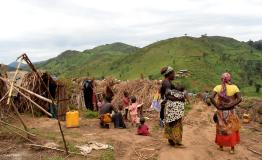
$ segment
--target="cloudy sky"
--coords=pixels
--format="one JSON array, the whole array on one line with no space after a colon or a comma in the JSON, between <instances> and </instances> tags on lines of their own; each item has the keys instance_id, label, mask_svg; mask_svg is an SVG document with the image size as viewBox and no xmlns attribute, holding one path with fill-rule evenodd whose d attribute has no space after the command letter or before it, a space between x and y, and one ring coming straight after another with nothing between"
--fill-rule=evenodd
<instances>
[{"instance_id":1,"label":"cloudy sky","mask_svg":"<svg viewBox=\"0 0 262 160\"><path fill-rule=\"evenodd\" d=\"M218 35L232 37L239 40L246 41L250 39L255 40L262 39L262 0L0 0L0 63L8 64L13 61L22 53L26 52L34 62L48 59L57 55L66 49L82 50L106 43L118 42L122 42L141 47L156 41L168 38L180 36L186 33L192 36L199 36L205 33L209 35Z\"/></svg>"}]
</instances>

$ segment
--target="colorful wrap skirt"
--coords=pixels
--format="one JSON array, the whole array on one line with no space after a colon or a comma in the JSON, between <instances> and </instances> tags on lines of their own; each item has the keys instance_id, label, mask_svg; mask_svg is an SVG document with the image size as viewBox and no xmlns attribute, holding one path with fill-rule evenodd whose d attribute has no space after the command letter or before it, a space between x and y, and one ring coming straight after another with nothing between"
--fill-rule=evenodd
<instances>
[{"instance_id":1,"label":"colorful wrap skirt","mask_svg":"<svg viewBox=\"0 0 262 160\"><path fill-rule=\"evenodd\" d=\"M182 142L183 126L182 122L182 118L181 118L177 120L169 123L166 123L165 126L164 132L165 138L169 139L167 140L171 140L176 144L181 144Z\"/></svg>"},{"instance_id":2,"label":"colorful wrap skirt","mask_svg":"<svg viewBox=\"0 0 262 160\"><path fill-rule=\"evenodd\" d=\"M165 134L164 132L165 137L169 140L171 140L176 144L181 144L182 142L183 126L182 122L182 118L184 115L184 102L178 101L174 101L168 100L165 105L165 120L164 118L165 126Z\"/></svg>"},{"instance_id":3,"label":"colorful wrap skirt","mask_svg":"<svg viewBox=\"0 0 262 160\"><path fill-rule=\"evenodd\" d=\"M217 113L218 121L216 127L216 136L215 141L217 145L222 146L232 147L239 143L240 141L240 133L239 135L240 124L239 120L234 110L218 110Z\"/></svg>"}]
</instances>

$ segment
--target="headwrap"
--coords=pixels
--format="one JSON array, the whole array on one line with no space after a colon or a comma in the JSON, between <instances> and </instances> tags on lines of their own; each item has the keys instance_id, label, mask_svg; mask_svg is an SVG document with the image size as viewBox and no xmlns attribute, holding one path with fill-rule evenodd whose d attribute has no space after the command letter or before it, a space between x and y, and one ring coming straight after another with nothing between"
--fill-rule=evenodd
<instances>
[{"instance_id":1,"label":"headwrap","mask_svg":"<svg viewBox=\"0 0 262 160\"><path fill-rule=\"evenodd\" d=\"M174 71L174 69L172 67L168 66L166 71L163 73L161 74L165 76Z\"/></svg>"},{"instance_id":2,"label":"headwrap","mask_svg":"<svg viewBox=\"0 0 262 160\"><path fill-rule=\"evenodd\" d=\"M230 73L226 73L228 72L224 73L221 75L221 84L222 82L221 86L222 86L221 90L220 95L222 98L226 98L227 97L226 93L227 92L226 85L227 84L231 84L231 77Z\"/></svg>"}]
</instances>

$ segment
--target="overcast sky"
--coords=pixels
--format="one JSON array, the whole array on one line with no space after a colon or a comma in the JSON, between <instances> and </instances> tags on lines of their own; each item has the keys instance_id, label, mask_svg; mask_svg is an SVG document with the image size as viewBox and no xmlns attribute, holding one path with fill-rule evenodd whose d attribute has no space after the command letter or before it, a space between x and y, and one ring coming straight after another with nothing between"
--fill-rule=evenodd
<instances>
[{"instance_id":1,"label":"overcast sky","mask_svg":"<svg viewBox=\"0 0 262 160\"><path fill-rule=\"evenodd\" d=\"M106 43L122 42L141 47L162 39L180 36L186 33L191 36L200 36L201 34L216 35L231 37L242 41L262 39L262 0L0 0L0 63L9 63L15 60L21 53L26 52L33 61L41 61L55 56L68 49L77 50L82 50Z\"/></svg>"}]
</instances>

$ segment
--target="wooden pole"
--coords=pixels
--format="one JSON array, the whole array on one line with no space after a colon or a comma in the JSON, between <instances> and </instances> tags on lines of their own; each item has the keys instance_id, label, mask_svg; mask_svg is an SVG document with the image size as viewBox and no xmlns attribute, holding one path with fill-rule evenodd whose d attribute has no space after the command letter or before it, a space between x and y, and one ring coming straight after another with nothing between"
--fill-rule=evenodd
<instances>
[{"instance_id":1,"label":"wooden pole","mask_svg":"<svg viewBox=\"0 0 262 160\"><path fill-rule=\"evenodd\" d=\"M26 140L32 143L36 143L35 142L26 137L19 133L5 126L4 125L5 128L14 133L20 136Z\"/></svg>"},{"instance_id":2,"label":"wooden pole","mask_svg":"<svg viewBox=\"0 0 262 160\"><path fill-rule=\"evenodd\" d=\"M0 103L5 99L6 99L6 95L7 96L9 92L5 92L7 93L1 98ZM1 77L0 76L0 78L1 78Z\"/></svg>"},{"instance_id":3,"label":"wooden pole","mask_svg":"<svg viewBox=\"0 0 262 160\"><path fill-rule=\"evenodd\" d=\"M11 98L13 89L14 83L16 79L17 73L18 75L19 68L21 64L23 59L20 59L20 61L17 66L16 71L14 75L13 79L11 83L11 85L8 96L7 105L11 104L10 103Z\"/></svg>"},{"instance_id":4,"label":"wooden pole","mask_svg":"<svg viewBox=\"0 0 262 160\"><path fill-rule=\"evenodd\" d=\"M17 89L15 87L15 90L27 99L42 111L49 116L52 117L52 116L53 115L48 112L42 107L35 102L29 97L27 96L23 93Z\"/></svg>"},{"instance_id":5,"label":"wooden pole","mask_svg":"<svg viewBox=\"0 0 262 160\"><path fill-rule=\"evenodd\" d=\"M28 129L20 114L18 110L13 102L13 101L10 102L13 104L9 104L9 106L12 105L15 112L18 118L22 124L25 130L28 132ZM29 133L28 136L29 138Z\"/></svg>"},{"instance_id":6,"label":"wooden pole","mask_svg":"<svg viewBox=\"0 0 262 160\"><path fill-rule=\"evenodd\" d=\"M52 100L49 99L40 95L33 92L27 89L17 85L13 84L13 86L22 90L28 93L29 94L33 95L40 99L49 103L52 103ZM7 79L0 77L0 79L4 81L5 83L6 81L8 85L11 85L9 81Z\"/></svg>"},{"instance_id":7,"label":"wooden pole","mask_svg":"<svg viewBox=\"0 0 262 160\"><path fill-rule=\"evenodd\" d=\"M61 116L57 114L57 117L59 128L61 132L62 137L64 144L65 149L67 156L69 154L68 151L68 150L64 136L64 134L63 134L60 122L59 118L61 118L58 116ZM57 95L58 93L57 100L57 110L58 112L59 104L59 90L58 88Z\"/></svg>"},{"instance_id":8,"label":"wooden pole","mask_svg":"<svg viewBox=\"0 0 262 160\"><path fill-rule=\"evenodd\" d=\"M49 103L52 104L52 100L49 99L40 95L35 93L20 86L14 86L30 94L35 96L40 99Z\"/></svg>"},{"instance_id":9,"label":"wooden pole","mask_svg":"<svg viewBox=\"0 0 262 160\"><path fill-rule=\"evenodd\" d=\"M11 127L17 129L26 133L34 137L37 136L33 134L20 128L8 123L1 120L0 119L0 123L2 123L3 124Z\"/></svg>"},{"instance_id":10,"label":"wooden pole","mask_svg":"<svg viewBox=\"0 0 262 160\"><path fill-rule=\"evenodd\" d=\"M52 101L52 104L54 107L55 103L54 98L52 96L48 88L44 82L42 78L37 71L33 64L30 60L26 54L23 54L19 57L23 57L21 58L26 61L26 62L32 70L33 71L34 71L42 83L48 93L48 94ZM66 142L64 137L63 130L62 130L59 118L57 119L61 135L63 139L64 144L66 152L67 156L68 155L68 151Z\"/></svg>"},{"instance_id":11,"label":"wooden pole","mask_svg":"<svg viewBox=\"0 0 262 160\"><path fill-rule=\"evenodd\" d=\"M66 151L61 149L50 147L45 146L36 144L27 144L25 145L36 147L44 148L58 151L62 152L66 152ZM86 156L80 153L73 152L69 152L69 154L73 154L77 155Z\"/></svg>"}]
</instances>

